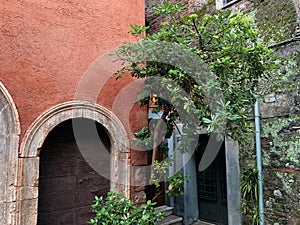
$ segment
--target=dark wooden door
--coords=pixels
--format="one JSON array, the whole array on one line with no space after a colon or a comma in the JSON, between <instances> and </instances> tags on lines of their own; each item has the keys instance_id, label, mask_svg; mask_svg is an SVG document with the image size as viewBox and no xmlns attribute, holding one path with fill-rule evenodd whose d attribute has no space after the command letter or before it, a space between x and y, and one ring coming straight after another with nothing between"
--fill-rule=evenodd
<instances>
[{"instance_id":1,"label":"dark wooden door","mask_svg":"<svg viewBox=\"0 0 300 225\"><path fill-rule=\"evenodd\" d=\"M227 206L227 201L226 178L226 173L225 148L224 144L223 144L218 154L212 163L205 171L201 172L197 171L198 194L199 216L200 220L209 222L220 225L228 225ZM199 142L199 147L196 153L196 165L198 166L205 149L208 142L208 135L201 135Z\"/></svg>"},{"instance_id":2,"label":"dark wooden door","mask_svg":"<svg viewBox=\"0 0 300 225\"><path fill-rule=\"evenodd\" d=\"M96 173L86 162L81 155L75 140L72 127L72 121L70 120L59 125L49 134L44 143L40 155L40 171L39 188L38 211L38 225L80 225L87 224L87 222L93 215L90 206L93 202L95 195L106 195L110 188L110 181ZM98 133L105 142L105 145L109 150L110 146L109 138L103 127L98 124ZM81 119L85 124L94 123L94 121ZM93 140L88 140L91 145ZM88 130L85 132L88 134Z\"/></svg>"}]
</instances>

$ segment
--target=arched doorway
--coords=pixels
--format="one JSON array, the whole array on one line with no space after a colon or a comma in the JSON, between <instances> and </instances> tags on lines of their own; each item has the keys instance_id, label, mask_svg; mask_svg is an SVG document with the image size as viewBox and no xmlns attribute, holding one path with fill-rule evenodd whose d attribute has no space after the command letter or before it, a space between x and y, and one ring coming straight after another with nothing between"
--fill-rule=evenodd
<instances>
[{"instance_id":1,"label":"arched doorway","mask_svg":"<svg viewBox=\"0 0 300 225\"><path fill-rule=\"evenodd\" d=\"M90 205L92 204L95 195L100 196L105 196L110 188L110 181L93 170L80 153L80 151L89 151L89 149L100 151L110 151L111 143L107 130L101 125L93 120L78 118L79 119L68 120L61 123L52 130L47 137L40 151L40 165L39 188L38 211L38 225L54 225L58 224L71 225L81 225L86 224L89 219L93 217ZM80 125L81 131L79 135L74 134L72 122ZM103 169L109 169L107 159L97 159L100 165L102 160L105 160L106 167L103 166ZM91 134L96 124L98 137ZM107 173L105 177L110 177Z\"/></svg>"},{"instance_id":2,"label":"arched doorway","mask_svg":"<svg viewBox=\"0 0 300 225\"><path fill-rule=\"evenodd\" d=\"M5 87L0 81L0 172L0 218L1 224L15 224L16 210L16 195L17 179L18 157L19 138L20 132L20 128L18 112L13 100L11 96Z\"/></svg>"},{"instance_id":3,"label":"arched doorway","mask_svg":"<svg viewBox=\"0 0 300 225\"><path fill-rule=\"evenodd\" d=\"M56 105L48 110L35 120L25 134L20 147L18 165L18 177L23 179L18 179L17 200L17 220L16 224L23 225L33 225L37 224L38 205L39 195L38 191L40 158L39 155L45 140L53 129L65 121L78 118L96 121L104 127L108 131L111 142L111 154L109 154L111 166L110 177L112 188L123 193L125 197L130 197L130 183L131 179L130 172L130 148L126 130L120 121L111 111L100 105L80 100L75 100ZM103 157L94 157L89 161L92 166L97 166L93 160ZM86 158L91 156L81 149L81 151ZM77 129L75 129L77 135L80 135ZM99 171L98 166L95 170Z\"/></svg>"}]
</instances>

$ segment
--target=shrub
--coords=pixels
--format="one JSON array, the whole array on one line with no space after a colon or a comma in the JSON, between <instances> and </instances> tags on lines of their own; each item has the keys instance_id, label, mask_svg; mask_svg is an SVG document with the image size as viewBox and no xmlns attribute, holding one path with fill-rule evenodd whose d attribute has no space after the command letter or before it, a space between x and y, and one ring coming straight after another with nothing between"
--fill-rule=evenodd
<instances>
[{"instance_id":1,"label":"shrub","mask_svg":"<svg viewBox=\"0 0 300 225\"><path fill-rule=\"evenodd\" d=\"M91 206L94 213L95 213L95 217L91 219L88 223L94 225L100 225L98 224L107 225L153 225L157 223L157 221L163 217L163 213L154 211L154 206L156 203L149 201L145 204L138 207L130 200L121 196L122 193L111 190L105 199L102 197L96 197L93 205Z\"/></svg>"},{"instance_id":2,"label":"shrub","mask_svg":"<svg viewBox=\"0 0 300 225\"><path fill-rule=\"evenodd\" d=\"M257 169L252 167L247 167L249 168L245 168L242 174L241 181L242 202L241 203L241 211L245 216L249 218L250 217L252 221L251 223L254 225L258 225L260 222L259 210L258 203L258 186L259 180L258 171Z\"/></svg>"}]
</instances>

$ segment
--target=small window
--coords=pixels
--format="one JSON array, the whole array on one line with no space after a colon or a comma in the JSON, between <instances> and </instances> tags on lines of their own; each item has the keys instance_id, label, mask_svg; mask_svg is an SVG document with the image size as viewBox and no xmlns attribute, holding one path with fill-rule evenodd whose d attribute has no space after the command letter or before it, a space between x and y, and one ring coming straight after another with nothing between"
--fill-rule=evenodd
<instances>
[{"instance_id":1,"label":"small window","mask_svg":"<svg viewBox=\"0 0 300 225\"><path fill-rule=\"evenodd\" d=\"M240 0L216 0L216 9L221 9L231 5L239 1Z\"/></svg>"}]
</instances>

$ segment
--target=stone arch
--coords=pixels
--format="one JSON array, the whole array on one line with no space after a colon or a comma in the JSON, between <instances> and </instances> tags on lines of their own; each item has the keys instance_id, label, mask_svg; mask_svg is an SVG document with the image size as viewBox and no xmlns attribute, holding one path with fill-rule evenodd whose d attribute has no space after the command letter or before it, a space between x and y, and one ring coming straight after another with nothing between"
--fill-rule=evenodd
<instances>
[{"instance_id":1,"label":"stone arch","mask_svg":"<svg viewBox=\"0 0 300 225\"><path fill-rule=\"evenodd\" d=\"M297 16L297 22L300 22L300 2L297 0L293 0L294 5L296 10Z\"/></svg>"},{"instance_id":2,"label":"stone arch","mask_svg":"<svg viewBox=\"0 0 300 225\"><path fill-rule=\"evenodd\" d=\"M129 153L129 141L124 126L116 116L109 110L102 106L85 101L75 100L60 104L48 110L35 120L26 133L20 146L19 165L19 177L23 179L19 179L18 204L18 210L20 214L18 218L18 224L27 225L37 224L38 189L39 169L39 150L42 146L46 137L52 129L62 122L74 118L84 118L93 120L101 124L108 131L111 141L111 186L115 189L122 192L126 197L130 196L129 186L130 182Z\"/></svg>"},{"instance_id":3,"label":"stone arch","mask_svg":"<svg viewBox=\"0 0 300 225\"><path fill-rule=\"evenodd\" d=\"M0 178L0 221L4 224L14 224L15 215L16 207L16 195L17 179L18 157L19 138L20 132L20 126L18 112L13 100L7 89L5 87L1 81L0 83L0 171L1 169Z\"/></svg>"}]
</instances>

